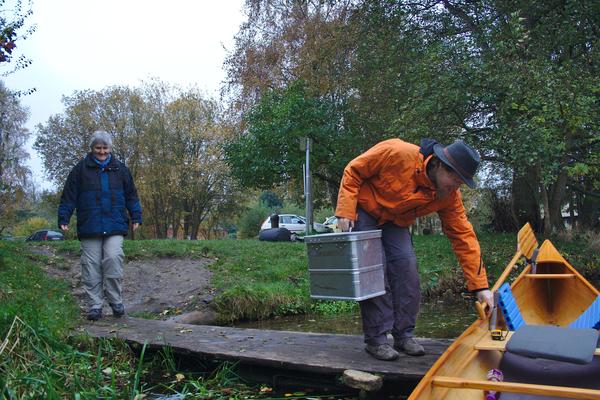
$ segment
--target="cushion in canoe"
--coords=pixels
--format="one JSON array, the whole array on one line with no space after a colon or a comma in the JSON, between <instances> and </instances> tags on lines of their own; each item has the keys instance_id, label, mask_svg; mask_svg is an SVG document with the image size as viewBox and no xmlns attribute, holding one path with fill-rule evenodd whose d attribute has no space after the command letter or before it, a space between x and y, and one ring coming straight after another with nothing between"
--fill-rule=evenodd
<instances>
[{"instance_id":1,"label":"cushion in canoe","mask_svg":"<svg viewBox=\"0 0 600 400\"><path fill-rule=\"evenodd\" d=\"M560 361L537 358L532 358L508 352L505 352L500 364L500 368L504 375L504 381L513 382L582 388L600 390L600 357L596 356L590 363L583 365ZM520 393L513 393L505 392L500 395L500 400L538 400L558 399L558 397L544 396Z\"/></svg>"},{"instance_id":2,"label":"cushion in canoe","mask_svg":"<svg viewBox=\"0 0 600 400\"><path fill-rule=\"evenodd\" d=\"M506 351L528 357L569 362L569 363L584 364L590 363L594 356L598 340L598 331L591 329L584 329L539 325L522 325L511 337L506 346Z\"/></svg>"},{"instance_id":3,"label":"cushion in canoe","mask_svg":"<svg viewBox=\"0 0 600 400\"><path fill-rule=\"evenodd\" d=\"M525 394L517 393L513 393L505 392L507 393L502 393L499 397L500 400L569 400L569 398L559 397L553 397L534 395Z\"/></svg>"},{"instance_id":4,"label":"cushion in canoe","mask_svg":"<svg viewBox=\"0 0 600 400\"><path fill-rule=\"evenodd\" d=\"M553 397L533 395L517 393L513 393L505 392L507 393L502 393L499 397L500 400L569 400L568 398L566 399L563 397Z\"/></svg>"}]
</instances>

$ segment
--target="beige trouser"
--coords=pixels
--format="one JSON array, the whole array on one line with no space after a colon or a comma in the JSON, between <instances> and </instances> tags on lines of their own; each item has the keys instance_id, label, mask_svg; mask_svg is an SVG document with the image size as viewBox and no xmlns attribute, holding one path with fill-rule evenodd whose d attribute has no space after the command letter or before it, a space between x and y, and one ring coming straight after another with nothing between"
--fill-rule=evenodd
<instances>
[{"instance_id":1,"label":"beige trouser","mask_svg":"<svg viewBox=\"0 0 600 400\"><path fill-rule=\"evenodd\" d=\"M124 254L123 249L123 236L119 235L98 238L81 239L81 251L82 281L84 289L88 297L90 309L98 308L101 309L103 305L105 295L109 303L114 304L118 304L122 303L122 283Z\"/></svg>"}]
</instances>

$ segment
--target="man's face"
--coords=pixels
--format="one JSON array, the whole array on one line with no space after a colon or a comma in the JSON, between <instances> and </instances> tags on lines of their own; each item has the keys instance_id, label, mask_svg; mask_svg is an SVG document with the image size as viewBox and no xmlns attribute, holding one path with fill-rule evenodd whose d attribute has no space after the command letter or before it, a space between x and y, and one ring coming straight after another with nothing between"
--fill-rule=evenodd
<instances>
[{"instance_id":1,"label":"man's face","mask_svg":"<svg viewBox=\"0 0 600 400\"><path fill-rule=\"evenodd\" d=\"M453 192L457 189L464 183L461 177L449 167L441 161L433 172L432 181L436 188L436 197L440 198L444 198Z\"/></svg>"},{"instance_id":2,"label":"man's face","mask_svg":"<svg viewBox=\"0 0 600 400\"><path fill-rule=\"evenodd\" d=\"M95 158L99 161L105 161L110 153L111 149L108 145L102 143L98 143L93 146L92 151Z\"/></svg>"}]
</instances>

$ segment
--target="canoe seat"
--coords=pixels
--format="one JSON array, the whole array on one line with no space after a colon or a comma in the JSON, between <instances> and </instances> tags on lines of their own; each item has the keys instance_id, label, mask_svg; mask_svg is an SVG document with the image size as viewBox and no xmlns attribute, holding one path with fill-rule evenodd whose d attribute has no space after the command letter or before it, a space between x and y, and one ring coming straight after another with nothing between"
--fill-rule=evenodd
<instances>
[{"instance_id":1,"label":"canoe seat","mask_svg":"<svg viewBox=\"0 0 600 400\"><path fill-rule=\"evenodd\" d=\"M506 351L528 357L561 361L578 364L587 364L591 362L594 357L599 337L598 330L587 328L574 328L545 325L524 325L512 335L506 346Z\"/></svg>"},{"instance_id":2,"label":"canoe seat","mask_svg":"<svg viewBox=\"0 0 600 400\"><path fill-rule=\"evenodd\" d=\"M600 294L596 299L576 320L569 325L569 327L574 328L589 328L600 329Z\"/></svg>"},{"instance_id":3,"label":"canoe seat","mask_svg":"<svg viewBox=\"0 0 600 400\"><path fill-rule=\"evenodd\" d=\"M511 331L515 331L525 323L518 305L513 295L509 283L504 283L498 290L498 305L502 312L508 328Z\"/></svg>"}]
</instances>

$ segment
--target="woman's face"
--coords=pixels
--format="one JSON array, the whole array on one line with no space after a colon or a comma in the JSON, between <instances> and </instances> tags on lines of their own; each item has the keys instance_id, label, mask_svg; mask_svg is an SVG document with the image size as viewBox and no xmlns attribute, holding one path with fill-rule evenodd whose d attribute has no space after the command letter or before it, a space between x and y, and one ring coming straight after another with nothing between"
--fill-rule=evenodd
<instances>
[{"instance_id":1,"label":"woman's face","mask_svg":"<svg viewBox=\"0 0 600 400\"><path fill-rule=\"evenodd\" d=\"M92 151L95 158L99 161L105 161L108 157L109 153L110 155L111 150L110 146L107 145L101 142L97 143L92 147Z\"/></svg>"}]
</instances>

